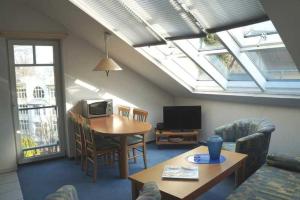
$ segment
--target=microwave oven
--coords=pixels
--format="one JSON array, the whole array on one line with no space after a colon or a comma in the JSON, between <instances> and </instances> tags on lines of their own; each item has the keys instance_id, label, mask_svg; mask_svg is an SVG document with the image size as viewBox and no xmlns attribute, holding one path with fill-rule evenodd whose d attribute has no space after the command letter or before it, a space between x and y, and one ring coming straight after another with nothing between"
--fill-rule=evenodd
<instances>
[{"instance_id":1,"label":"microwave oven","mask_svg":"<svg viewBox=\"0 0 300 200\"><path fill-rule=\"evenodd\" d=\"M87 118L99 117L111 115L113 114L113 104L112 99L84 99L86 100L82 100L82 115Z\"/></svg>"}]
</instances>

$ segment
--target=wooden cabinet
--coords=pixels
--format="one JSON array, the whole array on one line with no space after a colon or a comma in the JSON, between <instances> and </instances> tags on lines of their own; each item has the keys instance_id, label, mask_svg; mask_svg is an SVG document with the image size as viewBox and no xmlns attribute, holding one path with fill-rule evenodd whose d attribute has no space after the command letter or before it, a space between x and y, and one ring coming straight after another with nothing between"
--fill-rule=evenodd
<instances>
[{"instance_id":1,"label":"wooden cabinet","mask_svg":"<svg viewBox=\"0 0 300 200\"><path fill-rule=\"evenodd\" d=\"M197 130L182 132L166 131L156 130L156 144L159 145L166 145L170 144L175 145L193 144L197 144L199 140L199 138L200 130Z\"/></svg>"}]
</instances>

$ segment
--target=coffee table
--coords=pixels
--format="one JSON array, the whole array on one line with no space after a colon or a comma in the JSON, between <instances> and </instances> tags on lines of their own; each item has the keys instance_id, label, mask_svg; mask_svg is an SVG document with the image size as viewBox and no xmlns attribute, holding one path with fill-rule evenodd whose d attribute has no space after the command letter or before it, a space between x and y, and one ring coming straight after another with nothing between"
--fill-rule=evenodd
<instances>
[{"instance_id":1,"label":"coffee table","mask_svg":"<svg viewBox=\"0 0 300 200\"><path fill-rule=\"evenodd\" d=\"M201 146L168 160L158 164L150 168L137 173L129 177L131 181L132 187L132 199L136 199L138 195L139 190L143 187L143 184L147 182L152 181L156 182L161 192L163 199L173 199L171 200L181 199L188 200L195 199L234 172L239 175L235 179L238 186L244 179L245 163L247 155L245 154L238 153L222 150L221 154L227 158L223 163L219 164L195 164L188 162L186 158L191 155L197 154L201 153L202 154L208 153L208 148L205 146ZM165 165L195 166L199 166L199 179L197 180L162 179L161 176Z\"/></svg>"}]
</instances>

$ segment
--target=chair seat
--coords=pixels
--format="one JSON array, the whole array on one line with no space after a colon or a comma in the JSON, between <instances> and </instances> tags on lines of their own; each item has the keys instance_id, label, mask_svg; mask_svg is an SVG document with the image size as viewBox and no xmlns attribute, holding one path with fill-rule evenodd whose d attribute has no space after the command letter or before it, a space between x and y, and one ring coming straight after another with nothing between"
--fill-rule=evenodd
<instances>
[{"instance_id":1,"label":"chair seat","mask_svg":"<svg viewBox=\"0 0 300 200\"><path fill-rule=\"evenodd\" d=\"M222 149L225 150L235 152L236 147L236 143L234 142L223 142Z\"/></svg>"},{"instance_id":2,"label":"chair seat","mask_svg":"<svg viewBox=\"0 0 300 200\"><path fill-rule=\"evenodd\" d=\"M130 145L131 145L143 142L143 137L139 135L134 135L132 136L128 136L127 139L127 144Z\"/></svg>"},{"instance_id":3,"label":"chair seat","mask_svg":"<svg viewBox=\"0 0 300 200\"><path fill-rule=\"evenodd\" d=\"M114 141L111 139L96 139L95 142L97 151L98 150L103 150L110 149L119 148L119 144Z\"/></svg>"}]
</instances>

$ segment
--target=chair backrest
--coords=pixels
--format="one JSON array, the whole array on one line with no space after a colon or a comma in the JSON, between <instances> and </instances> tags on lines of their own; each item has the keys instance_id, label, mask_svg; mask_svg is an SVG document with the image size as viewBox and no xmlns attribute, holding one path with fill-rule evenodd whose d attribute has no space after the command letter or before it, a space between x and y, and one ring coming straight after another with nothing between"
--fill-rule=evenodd
<instances>
[{"instance_id":1,"label":"chair backrest","mask_svg":"<svg viewBox=\"0 0 300 200\"><path fill-rule=\"evenodd\" d=\"M91 150L95 149L95 145L94 136L92 130L90 128L90 124L89 119L85 118L84 117L80 115L79 117L81 122L81 128L84 138L86 149L87 150Z\"/></svg>"},{"instance_id":2,"label":"chair backrest","mask_svg":"<svg viewBox=\"0 0 300 200\"><path fill-rule=\"evenodd\" d=\"M79 133L79 129L78 118L78 114L71 111L68 111L71 121L72 121L75 134L78 133Z\"/></svg>"},{"instance_id":3,"label":"chair backrest","mask_svg":"<svg viewBox=\"0 0 300 200\"><path fill-rule=\"evenodd\" d=\"M133 119L138 121L145 122L146 122L148 116L148 112L141 109L138 109L134 108L133 111Z\"/></svg>"},{"instance_id":4,"label":"chair backrest","mask_svg":"<svg viewBox=\"0 0 300 200\"><path fill-rule=\"evenodd\" d=\"M119 105L118 108L118 113L121 117L122 116L129 118L130 111L130 107L121 105Z\"/></svg>"}]
</instances>

